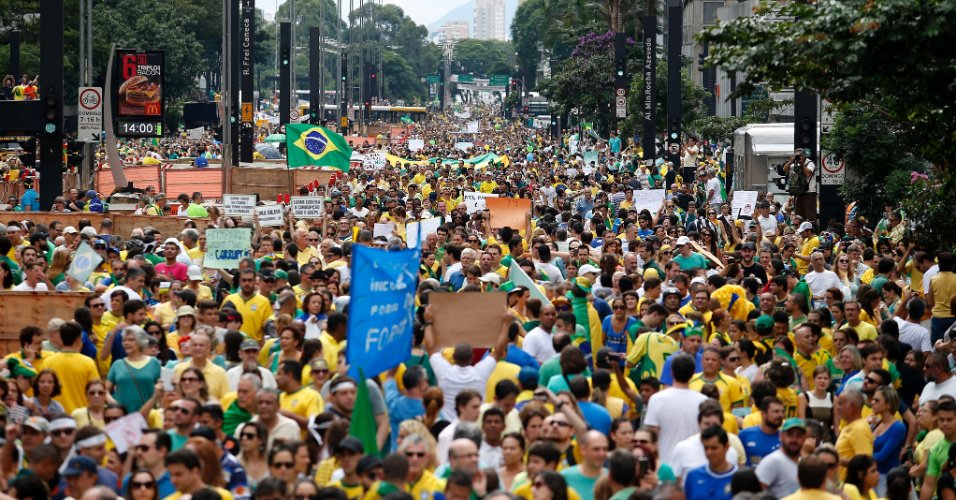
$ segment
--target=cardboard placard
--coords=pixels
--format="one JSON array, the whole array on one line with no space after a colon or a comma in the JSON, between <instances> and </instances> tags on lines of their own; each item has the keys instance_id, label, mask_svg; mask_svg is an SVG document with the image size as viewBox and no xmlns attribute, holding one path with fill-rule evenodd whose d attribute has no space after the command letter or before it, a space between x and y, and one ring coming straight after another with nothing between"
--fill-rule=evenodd
<instances>
[{"instance_id":1,"label":"cardboard placard","mask_svg":"<svg viewBox=\"0 0 956 500\"><path fill-rule=\"evenodd\" d=\"M110 438L119 453L124 453L139 443L142 436L142 430L149 426L140 412L135 412L118 419L106 425L105 432Z\"/></svg>"},{"instance_id":2,"label":"cardboard placard","mask_svg":"<svg viewBox=\"0 0 956 500\"><path fill-rule=\"evenodd\" d=\"M665 190L661 189L654 190L638 190L634 191L634 208L639 215L642 210L647 209L652 215L656 215L661 206L665 196Z\"/></svg>"},{"instance_id":3,"label":"cardboard placard","mask_svg":"<svg viewBox=\"0 0 956 500\"><path fill-rule=\"evenodd\" d=\"M506 226L519 231L525 230L527 223L526 215L531 209L531 200L518 198L486 198L485 203L487 208L490 212L490 223L492 228L498 229Z\"/></svg>"},{"instance_id":4,"label":"cardboard placard","mask_svg":"<svg viewBox=\"0 0 956 500\"><path fill-rule=\"evenodd\" d=\"M387 152L372 152L364 155L362 162L363 166L366 170L370 170L375 171L384 169L387 163Z\"/></svg>"},{"instance_id":5,"label":"cardboard placard","mask_svg":"<svg viewBox=\"0 0 956 500\"><path fill-rule=\"evenodd\" d=\"M716 265L717 267L722 269L724 266L720 259L710 252L706 250L696 242L692 241L690 243L694 250L704 256Z\"/></svg>"},{"instance_id":6,"label":"cardboard placard","mask_svg":"<svg viewBox=\"0 0 956 500\"><path fill-rule=\"evenodd\" d=\"M225 216L251 216L255 212L256 202L255 195L241 194L223 194L223 208Z\"/></svg>"},{"instance_id":7,"label":"cardboard placard","mask_svg":"<svg viewBox=\"0 0 956 500\"><path fill-rule=\"evenodd\" d=\"M387 223L375 223L373 230L373 237L384 236L382 237L388 238L392 237L396 226L392 221Z\"/></svg>"},{"instance_id":8,"label":"cardboard placard","mask_svg":"<svg viewBox=\"0 0 956 500\"><path fill-rule=\"evenodd\" d=\"M251 255L251 228L232 228L230 229L207 229L206 234L207 244L202 266L213 269L227 269L236 268L240 260Z\"/></svg>"},{"instance_id":9,"label":"cardboard placard","mask_svg":"<svg viewBox=\"0 0 956 500\"><path fill-rule=\"evenodd\" d=\"M731 214L733 218L746 217L752 217L753 215L758 196L758 191L734 191L732 197L732 203Z\"/></svg>"},{"instance_id":10,"label":"cardboard placard","mask_svg":"<svg viewBox=\"0 0 956 500\"><path fill-rule=\"evenodd\" d=\"M295 196L290 198L290 203L293 213L296 217L309 219L310 218L319 218L324 216L324 198L316 196Z\"/></svg>"},{"instance_id":11,"label":"cardboard placard","mask_svg":"<svg viewBox=\"0 0 956 500\"><path fill-rule=\"evenodd\" d=\"M271 205L265 205L256 207L256 213L261 227L279 227L283 225L283 206L276 204Z\"/></svg>"},{"instance_id":12,"label":"cardboard placard","mask_svg":"<svg viewBox=\"0 0 956 500\"><path fill-rule=\"evenodd\" d=\"M451 347L459 343L467 343L474 347L492 347L501 328L501 316L507 308L507 294L503 292L464 292L460 293L433 293L429 295L429 303L435 316L434 329L436 345L440 347Z\"/></svg>"},{"instance_id":13,"label":"cardboard placard","mask_svg":"<svg viewBox=\"0 0 956 500\"><path fill-rule=\"evenodd\" d=\"M424 148L424 139L408 139L408 149L413 152L418 151Z\"/></svg>"},{"instance_id":14,"label":"cardboard placard","mask_svg":"<svg viewBox=\"0 0 956 500\"><path fill-rule=\"evenodd\" d=\"M485 198L497 198L498 194L465 191L463 198L463 202L465 205L469 215L485 209L486 207Z\"/></svg>"}]
</instances>

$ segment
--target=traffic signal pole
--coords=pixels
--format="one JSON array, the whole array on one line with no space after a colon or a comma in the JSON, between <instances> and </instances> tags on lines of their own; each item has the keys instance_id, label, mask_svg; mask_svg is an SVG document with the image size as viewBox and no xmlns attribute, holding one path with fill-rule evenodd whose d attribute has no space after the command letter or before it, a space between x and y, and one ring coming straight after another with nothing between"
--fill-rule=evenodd
<instances>
[{"instance_id":1,"label":"traffic signal pole","mask_svg":"<svg viewBox=\"0 0 956 500\"><path fill-rule=\"evenodd\" d=\"M41 209L50 209L55 198L63 194L63 62L64 54L63 37L64 23L63 0L40 0L40 95L43 117L43 129L39 132L40 162L38 170L40 176L39 189Z\"/></svg>"}]
</instances>

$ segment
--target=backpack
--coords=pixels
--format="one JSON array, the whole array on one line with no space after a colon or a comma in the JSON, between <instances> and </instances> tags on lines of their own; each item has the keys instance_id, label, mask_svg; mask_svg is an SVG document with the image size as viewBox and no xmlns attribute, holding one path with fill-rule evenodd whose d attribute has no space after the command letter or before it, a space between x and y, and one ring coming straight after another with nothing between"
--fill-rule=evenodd
<instances>
[{"instance_id":1,"label":"backpack","mask_svg":"<svg viewBox=\"0 0 956 500\"><path fill-rule=\"evenodd\" d=\"M795 165L791 167L788 179L788 191L790 195L798 196L807 193L809 190L809 180L803 172L803 167Z\"/></svg>"}]
</instances>

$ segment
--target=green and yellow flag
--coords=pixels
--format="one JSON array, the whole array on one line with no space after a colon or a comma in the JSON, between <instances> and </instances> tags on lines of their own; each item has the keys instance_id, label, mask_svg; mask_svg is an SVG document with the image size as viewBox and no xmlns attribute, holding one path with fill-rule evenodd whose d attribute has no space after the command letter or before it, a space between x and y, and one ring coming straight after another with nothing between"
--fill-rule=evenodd
<instances>
[{"instance_id":1,"label":"green and yellow flag","mask_svg":"<svg viewBox=\"0 0 956 500\"><path fill-rule=\"evenodd\" d=\"M377 427L375 421L365 376L363 370L359 368L359 376L357 382L357 389L354 407L350 424L349 435L357 438L362 442L364 449L365 455L379 455L377 440Z\"/></svg>"},{"instance_id":2,"label":"green and yellow flag","mask_svg":"<svg viewBox=\"0 0 956 500\"><path fill-rule=\"evenodd\" d=\"M345 172L349 171L352 151L344 137L328 129L318 126L306 124L286 124L286 131L288 168L296 168L306 166L322 166L335 168Z\"/></svg>"}]
</instances>

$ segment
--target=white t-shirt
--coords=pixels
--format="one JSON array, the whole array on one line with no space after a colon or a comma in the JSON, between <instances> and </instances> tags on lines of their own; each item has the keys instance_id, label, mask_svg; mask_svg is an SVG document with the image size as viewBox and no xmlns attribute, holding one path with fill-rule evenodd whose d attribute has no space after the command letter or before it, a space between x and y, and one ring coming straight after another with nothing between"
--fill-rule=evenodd
<instances>
[{"instance_id":1,"label":"white t-shirt","mask_svg":"<svg viewBox=\"0 0 956 500\"><path fill-rule=\"evenodd\" d=\"M699 153L699 147L695 145L696 146L689 146L684 148L685 153L682 159L682 167L695 167L696 165L697 156Z\"/></svg>"},{"instance_id":2,"label":"white t-shirt","mask_svg":"<svg viewBox=\"0 0 956 500\"><path fill-rule=\"evenodd\" d=\"M554 349L551 334L547 332L539 326L531 330L524 338L522 345L522 349L533 357L541 364L559 355Z\"/></svg>"},{"instance_id":3,"label":"white t-shirt","mask_svg":"<svg viewBox=\"0 0 956 500\"><path fill-rule=\"evenodd\" d=\"M672 468L675 475L679 478L684 476L690 470L708 463L699 432L676 444L674 448L669 462L665 462ZM740 464L739 455L734 446L730 446L726 453L726 460L732 464Z\"/></svg>"},{"instance_id":4,"label":"white t-shirt","mask_svg":"<svg viewBox=\"0 0 956 500\"><path fill-rule=\"evenodd\" d=\"M757 216L757 220L760 225L762 231L765 236L775 236L777 227L777 219L773 216L769 216L765 217L761 216Z\"/></svg>"},{"instance_id":5,"label":"white t-shirt","mask_svg":"<svg viewBox=\"0 0 956 500\"><path fill-rule=\"evenodd\" d=\"M812 300L824 300L826 291L830 288L842 288L844 284L836 274L832 271L825 270L821 272L811 271L805 275L805 280L813 295Z\"/></svg>"},{"instance_id":6,"label":"white t-shirt","mask_svg":"<svg viewBox=\"0 0 956 500\"><path fill-rule=\"evenodd\" d=\"M928 382L920 396L919 401L921 404L927 402L927 401L938 400L940 396L947 394L953 397L956 397L956 377L952 377L940 384L933 382Z\"/></svg>"},{"instance_id":7,"label":"white t-shirt","mask_svg":"<svg viewBox=\"0 0 956 500\"><path fill-rule=\"evenodd\" d=\"M712 204L721 203L724 201L719 180L715 176L708 179L706 184L706 188L708 192L708 204ZM712 190L714 192L710 194Z\"/></svg>"},{"instance_id":8,"label":"white t-shirt","mask_svg":"<svg viewBox=\"0 0 956 500\"><path fill-rule=\"evenodd\" d=\"M931 340L930 332L921 325L904 320L898 317L892 318L898 323L900 332L899 341L910 345L913 349L917 349L923 352L929 352L933 351Z\"/></svg>"},{"instance_id":9,"label":"white t-shirt","mask_svg":"<svg viewBox=\"0 0 956 500\"><path fill-rule=\"evenodd\" d=\"M46 284L42 282L38 282L36 287L30 287L26 281L22 281L21 283L12 288L12 291L48 291L48 288Z\"/></svg>"},{"instance_id":10,"label":"white t-shirt","mask_svg":"<svg viewBox=\"0 0 956 500\"><path fill-rule=\"evenodd\" d=\"M930 282L932 278L936 276L939 272L939 268L938 264L934 264L933 266L926 271L923 275L922 286L924 295L929 293L930 287Z\"/></svg>"},{"instance_id":11,"label":"white t-shirt","mask_svg":"<svg viewBox=\"0 0 956 500\"><path fill-rule=\"evenodd\" d=\"M564 280L563 276L559 268L550 262L546 263L539 262L534 264L536 270L541 271L548 275L549 279L552 283L559 283Z\"/></svg>"},{"instance_id":12,"label":"white t-shirt","mask_svg":"<svg viewBox=\"0 0 956 500\"><path fill-rule=\"evenodd\" d=\"M644 423L650 426L655 426L659 428L659 453L662 463L670 464L674 448L683 440L699 432L699 426L697 420L699 404L707 399L704 395L696 391L682 388L671 387L653 395L650 399Z\"/></svg>"},{"instance_id":13,"label":"white t-shirt","mask_svg":"<svg viewBox=\"0 0 956 500\"><path fill-rule=\"evenodd\" d=\"M430 356L431 365L439 386L444 394L444 410L449 414L455 415L455 399L459 392L466 389L471 389L478 392L484 401L485 396L486 382L496 367L498 361L492 356L488 356L472 366L461 366L453 365L446 360L439 351Z\"/></svg>"}]
</instances>

